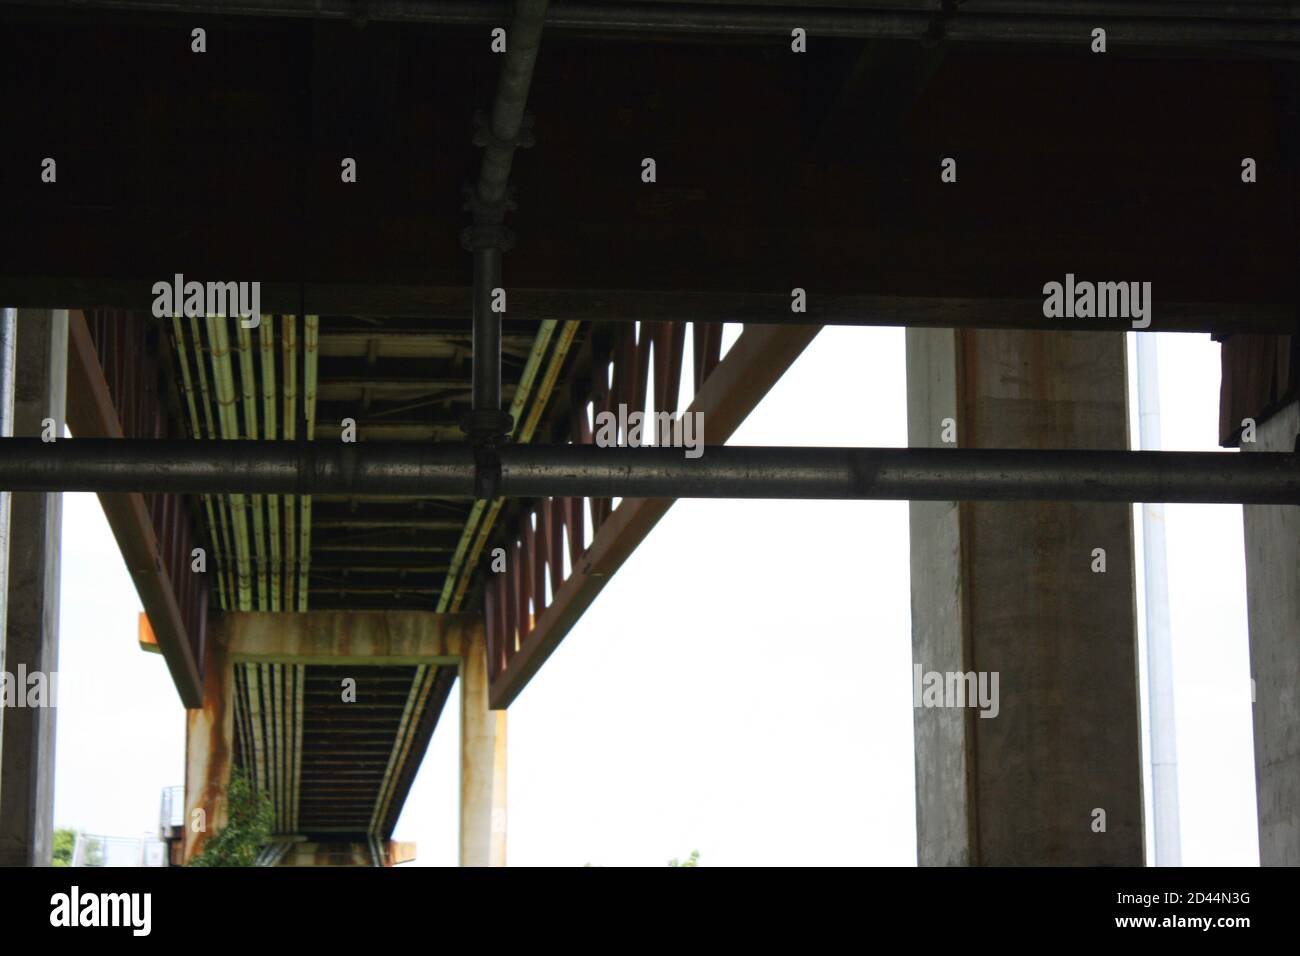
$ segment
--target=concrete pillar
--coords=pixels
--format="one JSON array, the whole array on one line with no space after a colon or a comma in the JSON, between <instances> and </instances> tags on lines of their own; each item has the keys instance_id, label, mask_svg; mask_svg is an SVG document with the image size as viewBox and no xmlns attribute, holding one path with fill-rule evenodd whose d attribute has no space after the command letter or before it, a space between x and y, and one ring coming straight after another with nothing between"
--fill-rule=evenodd
<instances>
[{"instance_id":1,"label":"concrete pillar","mask_svg":"<svg viewBox=\"0 0 1300 956\"><path fill-rule=\"evenodd\" d=\"M1251 672L1255 690L1253 714L1260 862L1264 866L1300 866L1300 506L1244 506L1244 515ZM1294 402L1257 426L1256 442L1242 442L1242 451L1293 452L1300 429L1300 405Z\"/></svg>"},{"instance_id":2,"label":"concrete pillar","mask_svg":"<svg viewBox=\"0 0 1300 956\"><path fill-rule=\"evenodd\" d=\"M484 629L478 626L467 638L461 665L461 736L460 865L465 866L504 866L506 861L506 712L490 710L488 704L488 665Z\"/></svg>"},{"instance_id":3,"label":"concrete pillar","mask_svg":"<svg viewBox=\"0 0 1300 956\"><path fill-rule=\"evenodd\" d=\"M227 821L227 793L233 766L235 742L233 687L233 669L225 642L225 635L215 628L210 628L203 674L203 704L201 708L186 711L185 817L182 831L182 860L186 865L201 852L208 838L224 827Z\"/></svg>"},{"instance_id":4,"label":"concrete pillar","mask_svg":"<svg viewBox=\"0 0 1300 956\"><path fill-rule=\"evenodd\" d=\"M62 494L14 493L11 499L11 526L4 670L16 678L25 672L28 684L14 689L25 696L35 674L42 674L48 690L55 686L58 655L59 588ZM0 866L50 866L52 849L56 707L7 706L0 750ZM14 436L41 437L45 420L53 419L54 434L62 439L65 420L67 366L68 314L66 310L18 310Z\"/></svg>"},{"instance_id":5,"label":"concrete pillar","mask_svg":"<svg viewBox=\"0 0 1300 956\"><path fill-rule=\"evenodd\" d=\"M912 502L910 510L913 663L920 666L925 688L914 711L918 855L920 865L1142 865L1143 849L1138 666L1130 505L1046 502ZM1124 338L1119 334L911 329L906 334L910 445L944 447L945 425L960 447L1124 449L1128 444ZM960 706L955 694L934 696L934 674L955 693L958 683L946 675L982 673L991 706Z\"/></svg>"},{"instance_id":6,"label":"concrete pillar","mask_svg":"<svg viewBox=\"0 0 1300 956\"><path fill-rule=\"evenodd\" d=\"M15 308L0 308L0 438L12 437L15 393L15 369L17 329ZM0 674L6 673L5 654L7 619L8 574L10 543L11 492L0 490ZM5 706L0 701L0 772L2 768L3 731Z\"/></svg>"}]
</instances>

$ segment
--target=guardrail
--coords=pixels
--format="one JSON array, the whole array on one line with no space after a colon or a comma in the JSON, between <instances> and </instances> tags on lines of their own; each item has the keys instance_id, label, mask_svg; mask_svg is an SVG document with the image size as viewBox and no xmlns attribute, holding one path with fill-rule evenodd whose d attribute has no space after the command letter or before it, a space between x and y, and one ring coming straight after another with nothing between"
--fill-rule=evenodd
<instances>
[{"instance_id":1,"label":"guardrail","mask_svg":"<svg viewBox=\"0 0 1300 956\"><path fill-rule=\"evenodd\" d=\"M168 847L164 841L150 838L117 837L79 833L76 838L71 865L75 867L164 867L168 865Z\"/></svg>"},{"instance_id":2,"label":"guardrail","mask_svg":"<svg viewBox=\"0 0 1300 956\"><path fill-rule=\"evenodd\" d=\"M160 831L183 827L184 823L185 803L185 793L183 785L177 785L162 788L159 823Z\"/></svg>"}]
</instances>

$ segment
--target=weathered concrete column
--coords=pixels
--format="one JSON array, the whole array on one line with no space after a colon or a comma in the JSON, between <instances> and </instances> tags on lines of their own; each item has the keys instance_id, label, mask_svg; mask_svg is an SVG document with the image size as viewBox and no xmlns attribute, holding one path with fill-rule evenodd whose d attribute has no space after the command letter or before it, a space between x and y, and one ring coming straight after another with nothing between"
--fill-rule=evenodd
<instances>
[{"instance_id":1,"label":"weathered concrete column","mask_svg":"<svg viewBox=\"0 0 1300 956\"><path fill-rule=\"evenodd\" d=\"M217 628L210 628L203 674L203 706L186 712L185 818L183 822L182 861L187 864L200 853L209 837L225 827L227 820L227 795L235 754L235 737L233 687L233 670L224 633Z\"/></svg>"},{"instance_id":2,"label":"weathered concrete column","mask_svg":"<svg viewBox=\"0 0 1300 956\"><path fill-rule=\"evenodd\" d=\"M1255 683L1253 715L1260 863L1266 866L1300 866L1300 506L1244 506L1244 513L1251 676ZM1241 442L1242 451L1293 451L1300 431L1300 405L1293 402L1257 426L1256 442Z\"/></svg>"},{"instance_id":3,"label":"weathered concrete column","mask_svg":"<svg viewBox=\"0 0 1300 956\"><path fill-rule=\"evenodd\" d=\"M461 665L461 746L460 846L460 865L465 866L505 866L506 859L506 711L490 711L488 697L488 665L484 629L480 626L468 637Z\"/></svg>"},{"instance_id":4,"label":"weathered concrete column","mask_svg":"<svg viewBox=\"0 0 1300 956\"><path fill-rule=\"evenodd\" d=\"M914 714L918 855L921 865L1143 864L1138 667L1130 505L1043 502L912 502L910 509L912 615L914 684L925 684ZM1124 337L1118 334L910 329L906 334L909 440L912 446L970 447L1122 449L1128 447ZM956 691L970 686L946 675L983 675L988 704L965 706ZM934 695L936 680L948 691Z\"/></svg>"},{"instance_id":5,"label":"weathered concrete column","mask_svg":"<svg viewBox=\"0 0 1300 956\"><path fill-rule=\"evenodd\" d=\"M11 524L4 668L15 680L26 673L25 685L13 687L23 697L22 706L6 706L0 750L0 866L50 866L52 850L56 709L50 695L55 685L58 654L59 595L62 494L13 493L11 500ZM66 404L68 314L66 310L19 310L17 319L14 436L40 437L50 419L54 435L62 439ZM44 681L47 697L42 706L29 706L41 699L31 694L37 681Z\"/></svg>"},{"instance_id":6,"label":"weathered concrete column","mask_svg":"<svg viewBox=\"0 0 1300 956\"><path fill-rule=\"evenodd\" d=\"M0 308L0 438L12 437L14 421L16 338L17 340L16 309ZM0 494L0 674L6 673L5 654L7 619L8 577L10 542L11 493L3 490ZM2 770L3 729L5 708L0 701L0 770Z\"/></svg>"}]
</instances>

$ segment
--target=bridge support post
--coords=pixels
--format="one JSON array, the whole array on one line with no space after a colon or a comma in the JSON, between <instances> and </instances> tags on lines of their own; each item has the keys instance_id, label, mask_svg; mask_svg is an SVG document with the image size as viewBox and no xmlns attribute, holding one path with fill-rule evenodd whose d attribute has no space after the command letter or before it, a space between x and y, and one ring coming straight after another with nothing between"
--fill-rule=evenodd
<instances>
[{"instance_id":1,"label":"bridge support post","mask_svg":"<svg viewBox=\"0 0 1300 956\"><path fill-rule=\"evenodd\" d=\"M1142 865L1144 852L1140 727L1131 505L1122 503L1009 502L913 502L910 506L913 677L918 859L921 865ZM909 329L906 334L909 442L912 446L1123 449L1128 445L1124 337L1105 333Z\"/></svg>"},{"instance_id":2,"label":"bridge support post","mask_svg":"<svg viewBox=\"0 0 1300 956\"><path fill-rule=\"evenodd\" d=\"M227 795L235 754L235 735L233 689L234 677L224 633L211 629L203 668L202 707L186 711L185 817L183 827L181 862L186 865L201 852L208 838L224 827L227 821Z\"/></svg>"},{"instance_id":3,"label":"bridge support post","mask_svg":"<svg viewBox=\"0 0 1300 956\"><path fill-rule=\"evenodd\" d=\"M461 707L460 866L504 866L506 862L506 711L489 709L489 679L485 632L482 627L476 627L467 638L461 665Z\"/></svg>"},{"instance_id":4,"label":"bridge support post","mask_svg":"<svg viewBox=\"0 0 1300 956\"><path fill-rule=\"evenodd\" d=\"M14 493L11 502L6 642L3 657L6 680L13 692L13 706L4 703L3 738L0 742L0 866L50 866L52 853L54 785L62 494ZM15 367L14 436L40 437L49 419L54 435L62 439L66 405L68 314L66 310L18 310ZM35 694L37 680L44 683L44 698Z\"/></svg>"},{"instance_id":5,"label":"bridge support post","mask_svg":"<svg viewBox=\"0 0 1300 956\"><path fill-rule=\"evenodd\" d=\"M1254 682L1253 715L1260 863L1266 866L1300 866L1300 711L1296 704L1300 686L1300 509L1293 506L1246 506L1244 513L1251 678ZM1300 433L1300 405L1294 401L1257 426L1257 441L1241 443L1242 451L1292 451Z\"/></svg>"}]
</instances>

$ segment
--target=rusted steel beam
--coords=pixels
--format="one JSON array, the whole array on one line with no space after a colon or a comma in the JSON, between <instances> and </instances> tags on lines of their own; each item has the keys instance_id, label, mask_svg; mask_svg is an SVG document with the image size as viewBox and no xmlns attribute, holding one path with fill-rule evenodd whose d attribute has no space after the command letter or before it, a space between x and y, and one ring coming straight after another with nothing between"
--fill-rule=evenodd
<instances>
[{"instance_id":1,"label":"rusted steel beam","mask_svg":"<svg viewBox=\"0 0 1300 956\"><path fill-rule=\"evenodd\" d=\"M589 423L585 410L585 402L577 402L574 410L578 412L575 416L576 431L573 440L577 444L591 444L593 440L592 424L597 416L612 409L614 403L605 359L601 357L600 361L592 360L592 418ZM599 530L613 503L606 497L588 498L593 534Z\"/></svg>"},{"instance_id":2,"label":"rusted steel beam","mask_svg":"<svg viewBox=\"0 0 1300 956\"><path fill-rule=\"evenodd\" d=\"M209 586L205 576L190 572L194 525L183 499L175 495L147 495L132 492L99 494L100 501L185 708L202 707L202 671ZM131 437L159 437L161 408L156 395L147 395L136 342L123 339L132 324L116 317L100 323L98 343L85 312L70 312L67 417L69 427L76 437L116 438ZM115 395L100 361L108 362L118 387Z\"/></svg>"},{"instance_id":3,"label":"rusted steel beam","mask_svg":"<svg viewBox=\"0 0 1300 956\"><path fill-rule=\"evenodd\" d=\"M789 292L694 291L627 289L509 287L510 311L503 316L506 336L518 321L569 320L600 322L663 322L683 327L687 321L746 324L884 326L955 328L1001 328L1088 331L1131 331L1130 319L1072 317L1045 318L1038 288L1002 288L988 295L861 294L853 291L808 289L807 312L791 313ZM379 315L435 318L463 322L471 307L471 288L445 285L284 283L262 282L261 299L263 311L343 315ZM1146 332L1189 332L1287 334L1294 332L1297 316L1295 303L1248 300L1236 301L1160 300ZM0 289L10 304L31 308L67 306L148 310L152 307L151 278L128 280L67 277L51 279L0 274Z\"/></svg>"},{"instance_id":4,"label":"rusted steel beam","mask_svg":"<svg viewBox=\"0 0 1300 956\"><path fill-rule=\"evenodd\" d=\"M514 618L521 634L530 629L533 625L528 606L528 593L531 575L528 573L529 553L522 541L517 541L514 550L514 559L508 566L517 570L513 573L508 573L506 578L512 586L514 605ZM508 641L508 646L514 647L512 643Z\"/></svg>"},{"instance_id":5,"label":"rusted steel beam","mask_svg":"<svg viewBox=\"0 0 1300 956\"><path fill-rule=\"evenodd\" d=\"M699 390L704 382L718 364L720 359L722 325L715 323L696 322L693 327L694 339L693 356L695 389Z\"/></svg>"},{"instance_id":6,"label":"rusted steel beam","mask_svg":"<svg viewBox=\"0 0 1300 956\"><path fill-rule=\"evenodd\" d=\"M659 322L654 325L654 368L656 402L659 410L676 413L678 409L684 347L684 327L670 322Z\"/></svg>"},{"instance_id":7,"label":"rusted steel beam","mask_svg":"<svg viewBox=\"0 0 1300 956\"><path fill-rule=\"evenodd\" d=\"M515 637L520 626L517 594L519 575L504 575L497 579L501 597L501 604L504 609L504 613L501 619L504 626L501 637L502 669L506 666L517 649L515 645ZM508 567L519 565L519 548L517 544L508 550Z\"/></svg>"},{"instance_id":8,"label":"rusted steel beam","mask_svg":"<svg viewBox=\"0 0 1300 956\"><path fill-rule=\"evenodd\" d=\"M563 567L548 547L537 549L533 557L550 562L554 593L550 604L530 623L525 616L492 615L491 647L503 664L493 663L490 691L490 707L503 710L514 700L615 573L673 503L673 499L626 499L601 522L593 508L593 538L590 548L582 549L582 499L564 498L562 509L550 504L552 515L563 518L564 528L556 527L550 532L560 538L567 530L572 567L569 577L563 580ZM687 412L702 412L710 444L724 443L819 331L815 326L760 327L747 328L723 360L710 369ZM509 604L509 591L522 589L529 574L517 543L505 574L496 575L488 582L485 601ZM575 402L575 440L592 441L589 427L585 427L586 401ZM712 345L706 331L702 349L696 353L698 368L709 368ZM668 390L668 403L656 388L656 403L661 409L676 405L676 389ZM680 373L680 350L674 373L671 361L664 373L667 382ZM599 395L605 366L597 362L596 391ZM720 328L716 340L720 347Z\"/></svg>"},{"instance_id":9,"label":"rusted steel beam","mask_svg":"<svg viewBox=\"0 0 1300 956\"><path fill-rule=\"evenodd\" d=\"M650 337L643 332L638 342L636 335L636 326L625 325L619 329L614 361L613 403L625 405L631 410L645 409Z\"/></svg>"},{"instance_id":10,"label":"rusted steel beam","mask_svg":"<svg viewBox=\"0 0 1300 956\"><path fill-rule=\"evenodd\" d=\"M550 570L551 598L552 603L563 576L563 528L562 519L563 499L549 498L543 501L541 520L546 559L546 565Z\"/></svg>"},{"instance_id":11,"label":"rusted steel beam","mask_svg":"<svg viewBox=\"0 0 1300 956\"><path fill-rule=\"evenodd\" d=\"M526 545L530 555L531 585L530 589L533 602L534 617L540 616L544 608L545 598L546 566L549 560L550 550L545 537L544 516L544 507L550 499L544 499L541 507L527 512L524 517L524 528ZM535 530L532 525L535 518L537 526Z\"/></svg>"},{"instance_id":12,"label":"rusted steel beam","mask_svg":"<svg viewBox=\"0 0 1300 956\"><path fill-rule=\"evenodd\" d=\"M570 556L580 555L584 548L585 529L583 499L575 497L568 497L563 499L564 506L562 511L564 528L567 533L567 540Z\"/></svg>"},{"instance_id":13,"label":"rusted steel beam","mask_svg":"<svg viewBox=\"0 0 1300 956\"><path fill-rule=\"evenodd\" d=\"M1223 446L1238 446L1247 418L1260 423L1287 406L1300 390L1300 336L1292 334L1275 336L1253 335L1233 335L1223 342L1221 352L1221 372L1219 441Z\"/></svg>"}]
</instances>

